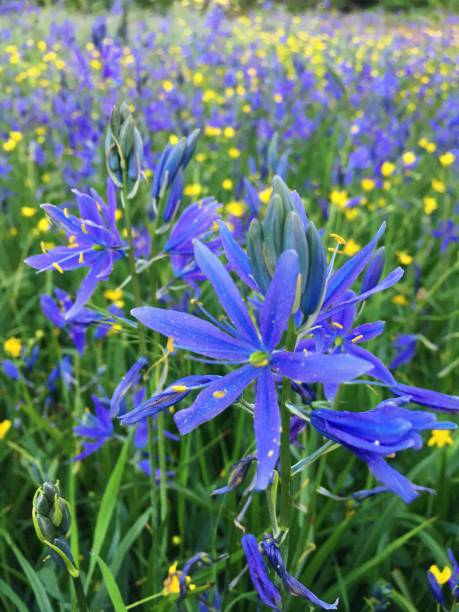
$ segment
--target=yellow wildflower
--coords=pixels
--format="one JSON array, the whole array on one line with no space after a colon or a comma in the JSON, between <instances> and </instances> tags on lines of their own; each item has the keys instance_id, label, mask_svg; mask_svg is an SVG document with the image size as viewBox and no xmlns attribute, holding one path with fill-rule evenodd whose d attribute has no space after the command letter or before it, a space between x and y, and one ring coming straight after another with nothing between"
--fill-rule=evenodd
<instances>
[{"instance_id":1,"label":"yellow wildflower","mask_svg":"<svg viewBox=\"0 0 459 612\"><path fill-rule=\"evenodd\" d=\"M393 303L402 306L406 305L408 302L407 298L402 294L396 294L392 299Z\"/></svg>"},{"instance_id":2,"label":"yellow wildflower","mask_svg":"<svg viewBox=\"0 0 459 612\"><path fill-rule=\"evenodd\" d=\"M331 203L339 207L339 208L343 208L345 206L349 199L349 197L348 193L344 190L333 190L330 195L330 199Z\"/></svg>"},{"instance_id":3,"label":"yellow wildflower","mask_svg":"<svg viewBox=\"0 0 459 612\"><path fill-rule=\"evenodd\" d=\"M233 202L228 203L225 207L226 212L230 215L237 217L241 217L244 215L246 208L245 204L242 202L237 201L233 201Z\"/></svg>"},{"instance_id":4,"label":"yellow wildflower","mask_svg":"<svg viewBox=\"0 0 459 612\"><path fill-rule=\"evenodd\" d=\"M453 441L450 430L431 430L431 436L428 441L428 447L436 446L442 448L447 445L452 445Z\"/></svg>"},{"instance_id":5,"label":"yellow wildflower","mask_svg":"<svg viewBox=\"0 0 459 612\"><path fill-rule=\"evenodd\" d=\"M426 215L431 215L438 207L438 205L436 199L432 197L427 196L423 198L424 211Z\"/></svg>"},{"instance_id":6,"label":"yellow wildflower","mask_svg":"<svg viewBox=\"0 0 459 612\"><path fill-rule=\"evenodd\" d=\"M368 192L372 191L375 187L375 182L373 179L369 178L363 178L361 182L361 186L364 191Z\"/></svg>"},{"instance_id":7,"label":"yellow wildflower","mask_svg":"<svg viewBox=\"0 0 459 612\"><path fill-rule=\"evenodd\" d=\"M5 341L3 347L5 352L11 356L11 357L16 358L20 356L22 348L22 343L20 339L14 336L12 336Z\"/></svg>"},{"instance_id":8,"label":"yellow wildflower","mask_svg":"<svg viewBox=\"0 0 459 612\"><path fill-rule=\"evenodd\" d=\"M223 180L222 185L223 189L227 190L231 190L233 187L233 181L230 179L228 178Z\"/></svg>"},{"instance_id":9,"label":"yellow wildflower","mask_svg":"<svg viewBox=\"0 0 459 612\"><path fill-rule=\"evenodd\" d=\"M434 178L431 182L432 187L436 192L441 193L445 193L446 191L446 187L444 182L440 180L438 180Z\"/></svg>"},{"instance_id":10,"label":"yellow wildflower","mask_svg":"<svg viewBox=\"0 0 459 612\"><path fill-rule=\"evenodd\" d=\"M32 217L37 213L37 209L33 207L28 206L25 206L21 207L21 215L24 217L28 218Z\"/></svg>"},{"instance_id":11,"label":"yellow wildflower","mask_svg":"<svg viewBox=\"0 0 459 612\"><path fill-rule=\"evenodd\" d=\"M437 565L432 565L428 570L434 575L435 579L440 586L446 583L450 580L452 573L451 569L447 566L444 567L443 570L440 570Z\"/></svg>"},{"instance_id":12,"label":"yellow wildflower","mask_svg":"<svg viewBox=\"0 0 459 612\"><path fill-rule=\"evenodd\" d=\"M402 156L402 161L405 166L409 166L413 165L416 161L416 155L411 151L406 151Z\"/></svg>"},{"instance_id":13,"label":"yellow wildflower","mask_svg":"<svg viewBox=\"0 0 459 612\"><path fill-rule=\"evenodd\" d=\"M169 80L165 80L164 82L163 80L162 86L164 90L164 91L169 92L173 90L174 88L174 87L173 83Z\"/></svg>"},{"instance_id":14,"label":"yellow wildflower","mask_svg":"<svg viewBox=\"0 0 459 612\"><path fill-rule=\"evenodd\" d=\"M382 176L386 177L386 178L391 176L394 172L396 168L395 164L392 163L392 162L386 161L382 164L381 168L381 172Z\"/></svg>"},{"instance_id":15,"label":"yellow wildflower","mask_svg":"<svg viewBox=\"0 0 459 612\"><path fill-rule=\"evenodd\" d=\"M10 420L6 419L2 421L0 421L0 440L4 438L11 427L12 424Z\"/></svg>"},{"instance_id":16,"label":"yellow wildflower","mask_svg":"<svg viewBox=\"0 0 459 612\"><path fill-rule=\"evenodd\" d=\"M397 251L396 254L401 264L407 266L411 264L414 258L405 251Z\"/></svg>"},{"instance_id":17,"label":"yellow wildflower","mask_svg":"<svg viewBox=\"0 0 459 612\"><path fill-rule=\"evenodd\" d=\"M456 158L456 156L451 152L447 152L439 156L439 161L442 166L447 167L453 164Z\"/></svg>"},{"instance_id":18,"label":"yellow wildflower","mask_svg":"<svg viewBox=\"0 0 459 612\"><path fill-rule=\"evenodd\" d=\"M360 244L356 243L352 238L347 241L345 246L344 247L343 251L346 255L351 256L355 255L361 249Z\"/></svg>"},{"instance_id":19,"label":"yellow wildflower","mask_svg":"<svg viewBox=\"0 0 459 612\"><path fill-rule=\"evenodd\" d=\"M238 148L234 147L231 147L228 152L230 157L233 159L236 159L240 157L240 151Z\"/></svg>"},{"instance_id":20,"label":"yellow wildflower","mask_svg":"<svg viewBox=\"0 0 459 612\"><path fill-rule=\"evenodd\" d=\"M235 131L233 127L232 127L229 126L224 128L223 134L225 138L230 139L234 137L235 135Z\"/></svg>"},{"instance_id":21,"label":"yellow wildflower","mask_svg":"<svg viewBox=\"0 0 459 612\"><path fill-rule=\"evenodd\" d=\"M258 193L259 198L263 204L267 204L269 201L271 196L272 190L271 186Z\"/></svg>"},{"instance_id":22,"label":"yellow wildflower","mask_svg":"<svg viewBox=\"0 0 459 612\"><path fill-rule=\"evenodd\" d=\"M187 196L192 197L198 197L203 189L199 183L195 183L185 186L184 190L184 194Z\"/></svg>"}]
</instances>

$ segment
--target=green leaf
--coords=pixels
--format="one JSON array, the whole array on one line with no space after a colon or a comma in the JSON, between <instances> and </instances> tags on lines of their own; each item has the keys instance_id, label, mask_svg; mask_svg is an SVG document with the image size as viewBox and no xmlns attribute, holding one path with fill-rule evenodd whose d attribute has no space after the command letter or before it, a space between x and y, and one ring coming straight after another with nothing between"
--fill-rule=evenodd
<instances>
[{"instance_id":1,"label":"green leaf","mask_svg":"<svg viewBox=\"0 0 459 612\"><path fill-rule=\"evenodd\" d=\"M115 579L110 569L103 560L99 557L97 557L97 562L101 571L106 589L112 603L114 607L115 612L126 612L126 607L124 603L119 589Z\"/></svg>"},{"instance_id":2,"label":"green leaf","mask_svg":"<svg viewBox=\"0 0 459 612\"><path fill-rule=\"evenodd\" d=\"M0 578L0 592L16 606L18 612L28 612L28 608L24 605L22 601L18 596L5 581Z\"/></svg>"},{"instance_id":3,"label":"green leaf","mask_svg":"<svg viewBox=\"0 0 459 612\"><path fill-rule=\"evenodd\" d=\"M126 462L128 449L130 445L131 435L124 444L114 469L111 475L103 495L96 521L91 552L92 552L86 584L89 585L95 567L96 561L102 549L114 510L118 500L118 494Z\"/></svg>"},{"instance_id":4,"label":"green leaf","mask_svg":"<svg viewBox=\"0 0 459 612\"><path fill-rule=\"evenodd\" d=\"M0 534L6 541L12 550L16 557L18 562L22 569L34 593L40 612L53 612L48 596L36 572L6 532L2 530Z\"/></svg>"},{"instance_id":5,"label":"green leaf","mask_svg":"<svg viewBox=\"0 0 459 612\"><path fill-rule=\"evenodd\" d=\"M134 542L144 528L151 512L150 508L142 514L130 528L117 548L115 556L109 568L115 577L119 571L123 561L126 555Z\"/></svg>"}]
</instances>

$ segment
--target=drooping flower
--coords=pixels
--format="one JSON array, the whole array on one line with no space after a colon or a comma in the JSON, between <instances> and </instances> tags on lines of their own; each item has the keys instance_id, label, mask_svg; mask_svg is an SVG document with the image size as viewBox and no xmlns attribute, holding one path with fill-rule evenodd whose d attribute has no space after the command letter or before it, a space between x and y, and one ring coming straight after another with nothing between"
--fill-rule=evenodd
<instances>
[{"instance_id":1,"label":"drooping flower","mask_svg":"<svg viewBox=\"0 0 459 612\"><path fill-rule=\"evenodd\" d=\"M456 428L456 424L449 422L437 422L436 416L427 412L410 410L400 406L410 399L404 397L382 401L375 409L363 412L338 411L326 409L313 410L311 417L311 424L324 436L344 446L365 462L374 475L382 484L395 493L407 504L418 496L415 486L404 476L387 464L385 458L408 448L420 449L422 445L421 430L451 430Z\"/></svg>"},{"instance_id":2,"label":"drooping flower","mask_svg":"<svg viewBox=\"0 0 459 612\"><path fill-rule=\"evenodd\" d=\"M258 460L257 489L267 488L279 455L280 433L280 419L274 375L304 382L341 383L352 379L367 371L371 366L360 359L345 355L306 354L302 352L289 352L278 348L291 316L297 293L299 275L298 258L295 252L290 250L282 254L259 314L259 326L255 325L234 282L218 258L203 244L195 242L195 259L211 284L232 324L213 324L183 312L148 307L134 308L132 313L141 323L173 340L175 347L189 350L219 363L236 364L241 367L210 383L199 395L189 408L180 411L173 417L181 434L187 434L201 424L215 417L237 400L247 386L256 381L254 423Z\"/></svg>"},{"instance_id":3,"label":"drooping flower","mask_svg":"<svg viewBox=\"0 0 459 612\"><path fill-rule=\"evenodd\" d=\"M74 427L73 432L84 439L83 444L83 450L73 458L73 461L79 461L89 456L98 450L112 437L114 430L112 419L110 415L109 402L108 398L99 398L93 394L92 401L95 408L95 413L86 412L80 424Z\"/></svg>"},{"instance_id":4,"label":"drooping flower","mask_svg":"<svg viewBox=\"0 0 459 612\"><path fill-rule=\"evenodd\" d=\"M124 255L125 246L116 227L116 195L113 183L108 179L107 186L107 204L105 204L98 194L91 189L91 196L74 190L79 211L79 218L65 209L49 204L42 204L42 208L59 227L63 229L68 239L68 246L59 246L41 254L28 257L24 262L40 272L53 269L63 273L64 271L87 267L89 271L79 287L74 304L65 314L66 320L70 319L80 311L93 294L99 282L108 278L112 271L114 262Z\"/></svg>"}]
</instances>

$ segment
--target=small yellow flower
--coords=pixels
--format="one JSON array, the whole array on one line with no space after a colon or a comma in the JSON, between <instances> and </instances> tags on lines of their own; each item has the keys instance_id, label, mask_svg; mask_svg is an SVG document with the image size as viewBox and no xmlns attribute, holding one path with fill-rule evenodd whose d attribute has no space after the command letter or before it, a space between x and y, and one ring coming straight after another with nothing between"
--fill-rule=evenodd
<instances>
[{"instance_id":1,"label":"small yellow flower","mask_svg":"<svg viewBox=\"0 0 459 612\"><path fill-rule=\"evenodd\" d=\"M235 134L235 131L233 127L232 127L229 126L224 128L223 134L225 138L230 139L234 138Z\"/></svg>"},{"instance_id":2,"label":"small yellow flower","mask_svg":"<svg viewBox=\"0 0 459 612\"><path fill-rule=\"evenodd\" d=\"M246 208L245 204L242 202L234 201L229 203L225 206L225 208L226 212L230 215L237 217L241 217L244 215Z\"/></svg>"},{"instance_id":3,"label":"small yellow flower","mask_svg":"<svg viewBox=\"0 0 459 612\"><path fill-rule=\"evenodd\" d=\"M103 65L102 64L98 59L93 59L90 61L90 65L94 70L98 71L101 70Z\"/></svg>"},{"instance_id":4,"label":"small yellow flower","mask_svg":"<svg viewBox=\"0 0 459 612\"><path fill-rule=\"evenodd\" d=\"M411 151L406 151L402 156L402 161L405 166L412 166L416 161L416 155Z\"/></svg>"},{"instance_id":5,"label":"small yellow flower","mask_svg":"<svg viewBox=\"0 0 459 612\"><path fill-rule=\"evenodd\" d=\"M37 209L33 207L28 206L25 206L21 207L21 215L24 217L28 218L32 217L37 213Z\"/></svg>"},{"instance_id":6,"label":"small yellow flower","mask_svg":"<svg viewBox=\"0 0 459 612\"><path fill-rule=\"evenodd\" d=\"M436 199L432 197L427 196L423 198L424 211L426 215L431 215L438 207L438 205Z\"/></svg>"},{"instance_id":7,"label":"small yellow flower","mask_svg":"<svg viewBox=\"0 0 459 612\"><path fill-rule=\"evenodd\" d=\"M394 303L401 306L407 305L408 301L406 297L402 294L396 294L392 299L393 303Z\"/></svg>"},{"instance_id":8,"label":"small yellow flower","mask_svg":"<svg viewBox=\"0 0 459 612\"><path fill-rule=\"evenodd\" d=\"M260 200L263 204L267 204L269 201L271 196L272 190L271 186L259 192L258 195Z\"/></svg>"},{"instance_id":9,"label":"small yellow flower","mask_svg":"<svg viewBox=\"0 0 459 612\"><path fill-rule=\"evenodd\" d=\"M174 88L174 84L169 80L166 80L162 82L162 88L167 92L171 92Z\"/></svg>"},{"instance_id":10,"label":"small yellow flower","mask_svg":"<svg viewBox=\"0 0 459 612\"><path fill-rule=\"evenodd\" d=\"M170 566L168 571L168 575L164 581L163 584L164 587L163 592L164 595L175 595L180 593L180 577L182 573L181 571L177 570L177 561L174 564ZM192 584L190 576L186 576L185 582L188 589L191 591L195 590L196 585Z\"/></svg>"},{"instance_id":11,"label":"small yellow flower","mask_svg":"<svg viewBox=\"0 0 459 612\"><path fill-rule=\"evenodd\" d=\"M22 348L22 343L20 339L14 336L12 336L5 341L3 346L5 352L14 358L18 358L20 356Z\"/></svg>"},{"instance_id":12,"label":"small yellow flower","mask_svg":"<svg viewBox=\"0 0 459 612\"><path fill-rule=\"evenodd\" d=\"M340 208L343 208L349 200L349 196L346 190L333 190L330 195L330 202Z\"/></svg>"},{"instance_id":13,"label":"small yellow flower","mask_svg":"<svg viewBox=\"0 0 459 612\"><path fill-rule=\"evenodd\" d=\"M176 535L172 536L172 544L176 546L178 546L181 542L181 537L179 535Z\"/></svg>"},{"instance_id":14,"label":"small yellow flower","mask_svg":"<svg viewBox=\"0 0 459 612\"><path fill-rule=\"evenodd\" d=\"M431 187L432 185L433 190L439 193L445 193L446 191L446 186L444 182L440 180L438 180L434 178L431 182Z\"/></svg>"},{"instance_id":15,"label":"small yellow flower","mask_svg":"<svg viewBox=\"0 0 459 612\"><path fill-rule=\"evenodd\" d=\"M50 223L47 218L43 217L45 218L40 219L36 226L38 231L41 233L43 233L47 232L50 228Z\"/></svg>"},{"instance_id":16,"label":"small yellow flower","mask_svg":"<svg viewBox=\"0 0 459 612\"><path fill-rule=\"evenodd\" d=\"M450 580L452 573L451 569L447 566L444 567L443 570L440 570L437 565L432 565L428 570L434 575L435 579L440 586L446 583Z\"/></svg>"},{"instance_id":17,"label":"small yellow flower","mask_svg":"<svg viewBox=\"0 0 459 612\"><path fill-rule=\"evenodd\" d=\"M447 152L439 156L439 161L442 166L447 167L453 164L456 158L456 156L451 152Z\"/></svg>"},{"instance_id":18,"label":"small yellow flower","mask_svg":"<svg viewBox=\"0 0 459 612\"><path fill-rule=\"evenodd\" d=\"M222 185L223 189L227 190L231 190L233 187L233 181L230 179L228 178L223 180Z\"/></svg>"},{"instance_id":19,"label":"small yellow flower","mask_svg":"<svg viewBox=\"0 0 459 612\"><path fill-rule=\"evenodd\" d=\"M355 207L353 208L344 209L344 213L347 220L350 221L354 220L359 214L359 212L358 208Z\"/></svg>"},{"instance_id":20,"label":"small yellow flower","mask_svg":"<svg viewBox=\"0 0 459 612\"><path fill-rule=\"evenodd\" d=\"M436 446L442 448L447 445L452 445L453 441L450 430L432 430L430 439L428 441L428 447Z\"/></svg>"},{"instance_id":21,"label":"small yellow flower","mask_svg":"<svg viewBox=\"0 0 459 612\"><path fill-rule=\"evenodd\" d=\"M184 194L187 196L192 197L198 197L203 189L199 183L195 183L185 186L184 190Z\"/></svg>"},{"instance_id":22,"label":"small yellow flower","mask_svg":"<svg viewBox=\"0 0 459 612\"><path fill-rule=\"evenodd\" d=\"M396 254L401 264L407 266L411 264L414 258L405 251L397 251Z\"/></svg>"},{"instance_id":23,"label":"small yellow flower","mask_svg":"<svg viewBox=\"0 0 459 612\"><path fill-rule=\"evenodd\" d=\"M196 154L195 158L198 163L202 163L207 160L207 156L203 153L199 152L201 153L197 153L197 156Z\"/></svg>"},{"instance_id":24,"label":"small yellow flower","mask_svg":"<svg viewBox=\"0 0 459 612\"><path fill-rule=\"evenodd\" d=\"M2 421L0 421L0 440L4 438L11 427L12 424L10 420L6 419Z\"/></svg>"},{"instance_id":25,"label":"small yellow flower","mask_svg":"<svg viewBox=\"0 0 459 612\"><path fill-rule=\"evenodd\" d=\"M375 182L373 179L369 178L363 178L361 182L361 186L364 191L368 192L372 191L375 187Z\"/></svg>"},{"instance_id":26,"label":"small yellow flower","mask_svg":"<svg viewBox=\"0 0 459 612\"><path fill-rule=\"evenodd\" d=\"M193 83L196 87L197 86L201 85L204 79L202 73L198 72L193 75Z\"/></svg>"},{"instance_id":27,"label":"small yellow flower","mask_svg":"<svg viewBox=\"0 0 459 612\"><path fill-rule=\"evenodd\" d=\"M395 164L392 163L392 162L386 161L382 164L381 168L381 172L382 176L386 177L386 178L391 176L394 172L396 168Z\"/></svg>"},{"instance_id":28,"label":"small yellow flower","mask_svg":"<svg viewBox=\"0 0 459 612\"><path fill-rule=\"evenodd\" d=\"M178 143L179 139L175 134L173 134L169 136L169 143L173 145L176 145Z\"/></svg>"},{"instance_id":29,"label":"small yellow flower","mask_svg":"<svg viewBox=\"0 0 459 612\"><path fill-rule=\"evenodd\" d=\"M345 246L344 247L343 251L346 255L351 256L355 255L361 249L360 244L356 243L352 238L347 241Z\"/></svg>"},{"instance_id":30,"label":"small yellow flower","mask_svg":"<svg viewBox=\"0 0 459 612\"><path fill-rule=\"evenodd\" d=\"M234 147L231 147L228 152L229 156L233 159L236 159L240 157L240 151L238 148Z\"/></svg>"}]
</instances>

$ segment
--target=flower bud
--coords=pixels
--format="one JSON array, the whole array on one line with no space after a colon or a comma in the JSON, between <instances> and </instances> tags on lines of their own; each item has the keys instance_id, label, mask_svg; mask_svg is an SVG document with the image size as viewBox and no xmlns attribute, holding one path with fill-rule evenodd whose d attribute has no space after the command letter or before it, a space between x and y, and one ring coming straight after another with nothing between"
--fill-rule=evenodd
<instances>
[{"instance_id":1,"label":"flower bud","mask_svg":"<svg viewBox=\"0 0 459 612\"><path fill-rule=\"evenodd\" d=\"M70 549L65 539L70 529L71 517L68 502L60 496L60 491L58 481L54 484L50 482L45 482L35 493L32 506L32 515L35 531L38 538L42 543L47 545L54 559L70 573L74 577L78 576L78 570L75 566Z\"/></svg>"},{"instance_id":2,"label":"flower bud","mask_svg":"<svg viewBox=\"0 0 459 612\"><path fill-rule=\"evenodd\" d=\"M127 182L127 196L130 200L136 195L142 174L143 150L143 141L127 104L123 102L120 107L113 107L105 140L105 150L107 171L114 183L119 189L123 189L123 182Z\"/></svg>"}]
</instances>

